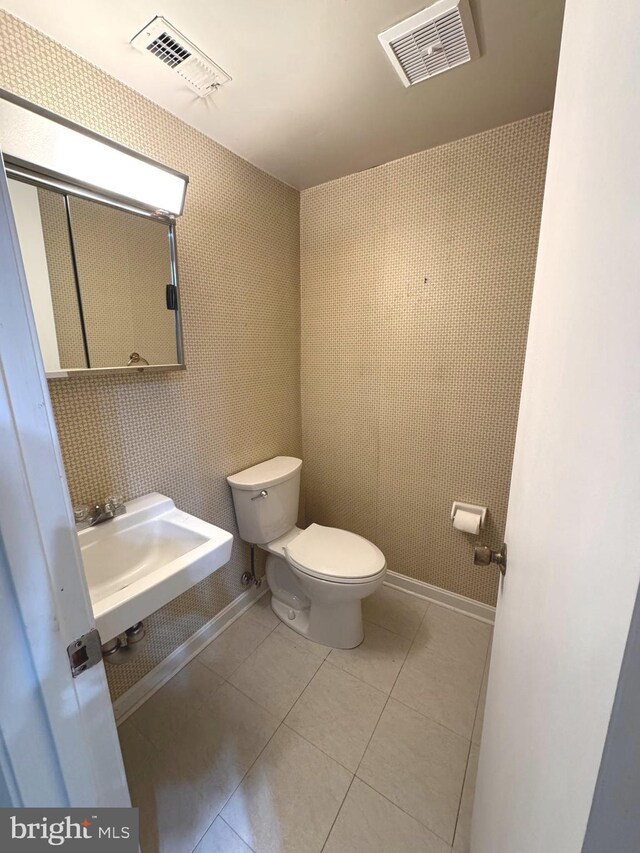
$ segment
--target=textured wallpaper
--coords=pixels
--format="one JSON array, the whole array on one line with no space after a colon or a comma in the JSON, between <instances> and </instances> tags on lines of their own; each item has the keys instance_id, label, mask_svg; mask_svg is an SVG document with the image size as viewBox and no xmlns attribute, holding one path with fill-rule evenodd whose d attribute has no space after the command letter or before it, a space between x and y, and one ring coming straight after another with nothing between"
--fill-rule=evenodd
<instances>
[{"instance_id":1,"label":"textured wallpaper","mask_svg":"<svg viewBox=\"0 0 640 853\"><path fill-rule=\"evenodd\" d=\"M191 176L185 210L176 227L187 370L163 374L140 374L52 381L50 388L73 502L84 502L116 492L130 498L156 489L174 498L178 506L238 535L226 475L277 454L301 454L299 382L299 193L254 167L36 31L0 11L0 85ZM107 668L114 698L122 693L240 593L240 573L248 567L248 548L236 538L230 564L146 620L150 638L136 663Z\"/></svg>"},{"instance_id":2,"label":"textured wallpaper","mask_svg":"<svg viewBox=\"0 0 640 853\"><path fill-rule=\"evenodd\" d=\"M165 224L83 199L70 197L71 222L85 327L91 368L126 366L132 353L136 351L151 364L173 364L177 359L175 313L166 309L165 287L171 280L168 228ZM62 194L39 188L38 193L61 368L87 368L67 220Z\"/></svg>"},{"instance_id":3,"label":"textured wallpaper","mask_svg":"<svg viewBox=\"0 0 640 853\"><path fill-rule=\"evenodd\" d=\"M495 604L498 571L472 566L473 537L452 529L450 510L454 499L489 506L488 526L479 539L496 547L503 538L541 210L551 115L543 114L304 191L301 197L302 404L304 468L307 519L356 531L380 545L392 570L490 604Z\"/></svg>"},{"instance_id":4,"label":"textured wallpaper","mask_svg":"<svg viewBox=\"0 0 640 853\"><path fill-rule=\"evenodd\" d=\"M61 366L65 368L88 368L83 339L82 327L77 297L76 284L71 252L67 215L63 195L40 187L38 196L51 294L58 350Z\"/></svg>"},{"instance_id":5,"label":"textured wallpaper","mask_svg":"<svg viewBox=\"0 0 640 853\"><path fill-rule=\"evenodd\" d=\"M71 224L91 367L126 366L133 351L137 352L151 364L171 364L177 361L175 312L166 309L165 286L171 281L170 251L167 225L90 201L71 197L70 202Z\"/></svg>"},{"instance_id":6,"label":"textured wallpaper","mask_svg":"<svg viewBox=\"0 0 640 853\"><path fill-rule=\"evenodd\" d=\"M248 564L248 547L239 541L225 475L278 454L302 455L305 520L343 527L365 535L384 549L391 569L493 605L498 572L472 567L473 539L452 529L449 513L454 498L489 506L489 521L482 541L502 543L542 200L550 116L542 115L310 189L299 195L16 19L0 12L0 85L190 175L185 213L176 226L187 371L53 381L50 386L72 498L81 503L116 492L131 497L155 490L171 495L182 508L235 533L231 563L147 620L150 638L136 662L108 670L113 697L120 695L240 593L239 576Z\"/></svg>"}]
</instances>

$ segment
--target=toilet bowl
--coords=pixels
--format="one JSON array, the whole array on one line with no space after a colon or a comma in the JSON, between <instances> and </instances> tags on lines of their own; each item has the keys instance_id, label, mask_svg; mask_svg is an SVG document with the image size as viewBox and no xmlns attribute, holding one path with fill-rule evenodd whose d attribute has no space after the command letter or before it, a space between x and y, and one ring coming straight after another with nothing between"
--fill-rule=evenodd
<instances>
[{"instance_id":1,"label":"toilet bowl","mask_svg":"<svg viewBox=\"0 0 640 853\"><path fill-rule=\"evenodd\" d=\"M341 529L314 524L303 530L296 526L299 495L301 460L291 457L277 457L226 478L231 486L240 535L243 540L260 546L267 552L266 573L272 596L272 609L285 624L313 641L336 648L352 648L360 644L364 637L361 608L362 600L379 588L387 570L384 555L375 545L359 535Z\"/></svg>"}]
</instances>

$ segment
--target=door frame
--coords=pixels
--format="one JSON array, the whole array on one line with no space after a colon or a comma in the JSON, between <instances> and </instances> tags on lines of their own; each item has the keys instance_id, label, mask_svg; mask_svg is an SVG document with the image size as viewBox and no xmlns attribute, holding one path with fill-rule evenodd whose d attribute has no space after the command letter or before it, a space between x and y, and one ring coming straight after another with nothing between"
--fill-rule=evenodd
<instances>
[{"instance_id":1,"label":"door frame","mask_svg":"<svg viewBox=\"0 0 640 853\"><path fill-rule=\"evenodd\" d=\"M103 661L73 679L67 654L67 645L96 627L82 564L68 488L10 203L4 165L0 153L0 269L2 273L0 316L0 634L4 690L0 691L0 769L12 806L129 806L130 801Z\"/></svg>"}]
</instances>

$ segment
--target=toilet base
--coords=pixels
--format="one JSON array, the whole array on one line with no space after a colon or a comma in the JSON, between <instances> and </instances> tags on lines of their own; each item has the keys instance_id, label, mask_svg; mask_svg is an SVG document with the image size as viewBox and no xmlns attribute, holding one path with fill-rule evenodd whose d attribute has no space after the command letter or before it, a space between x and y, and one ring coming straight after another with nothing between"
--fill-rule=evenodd
<instances>
[{"instance_id":1,"label":"toilet base","mask_svg":"<svg viewBox=\"0 0 640 853\"><path fill-rule=\"evenodd\" d=\"M272 593L271 606L273 611L283 623L293 630L310 640L332 648L349 649L359 646L364 638L360 600L345 602L338 606L334 603L323 609L321 605L314 604L304 609L296 609L279 600Z\"/></svg>"},{"instance_id":2,"label":"toilet base","mask_svg":"<svg viewBox=\"0 0 640 853\"><path fill-rule=\"evenodd\" d=\"M351 649L361 644L364 638L361 603L363 599L377 590L384 580L384 570L370 580L360 583L338 583L311 576L297 570L283 558L270 552L266 562L266 573L272 596L272 610L291 629L317 643L334 648Z\"/></svg>"}]
</instances>

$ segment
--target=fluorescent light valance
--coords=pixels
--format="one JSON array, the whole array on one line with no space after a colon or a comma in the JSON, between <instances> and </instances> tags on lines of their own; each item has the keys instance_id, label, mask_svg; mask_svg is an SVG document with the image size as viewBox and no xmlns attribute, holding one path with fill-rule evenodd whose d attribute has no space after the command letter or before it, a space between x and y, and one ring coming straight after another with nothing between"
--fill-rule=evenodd
<instances>
[{"instance_id":1,"label":"fluorescent light valance","mask_svg":"<svg viewBox=\"0 0 640 853\"><path fill-rule=\"evenodd\" d=\"M0 147L4 156L14 163L38 172L69 181L91 191L149 210L176 216L182 214L188 177L164 166L10 93L0 89Z\"/></svg>"}]
</instances>

